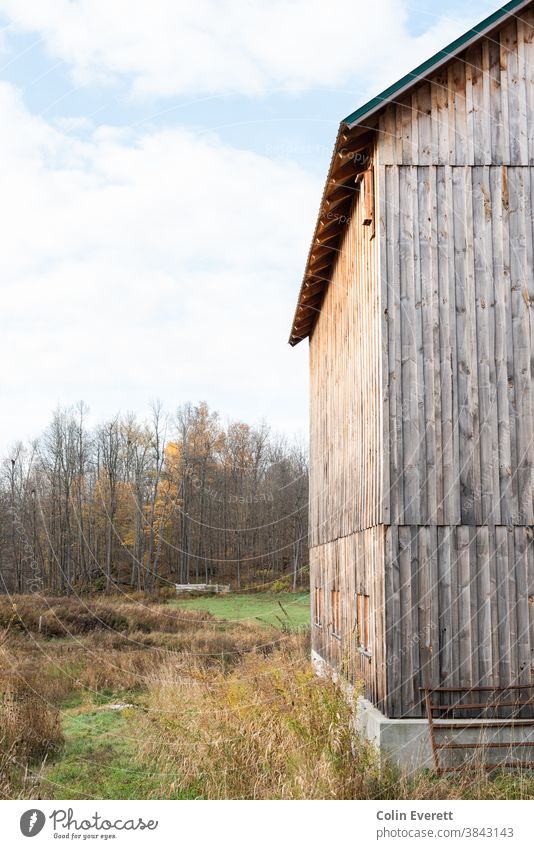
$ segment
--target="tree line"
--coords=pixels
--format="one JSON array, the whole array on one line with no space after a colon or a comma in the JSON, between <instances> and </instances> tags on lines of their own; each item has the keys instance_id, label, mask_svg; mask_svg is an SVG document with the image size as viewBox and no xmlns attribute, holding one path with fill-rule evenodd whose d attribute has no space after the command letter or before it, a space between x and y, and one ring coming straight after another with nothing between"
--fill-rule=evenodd
<instances>
[{"instance_id":1,"label":"tree line","mask_svg":"<svg viewBox=\"0 0 534 849\"><path fill-rule=\"evenodd\" d=\"M134 415L117 416L93 428L86 426L88 411L82 402L74 408L57 410L42 437L28 444L17 443L2 462L0 481L0 591L17 592L112 591L120 585L147 591L175 583L210 582L231 583L234 588L304 584L307 565L307 508L308 472L305 448L271 432L267 425L254 426L238 421L223 425L219 415L204 403L183 405L170 417L159 404L152 405L150 418L142 422Z\"/></svg>"}]
</instances>

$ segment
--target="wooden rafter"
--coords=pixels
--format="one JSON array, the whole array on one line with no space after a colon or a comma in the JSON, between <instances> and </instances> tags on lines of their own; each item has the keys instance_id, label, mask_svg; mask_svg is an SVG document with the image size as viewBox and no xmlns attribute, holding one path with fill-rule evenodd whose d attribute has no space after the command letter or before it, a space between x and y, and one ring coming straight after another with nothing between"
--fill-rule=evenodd
<instances>
[{"instance_id":1,"label":"wooden rafter","mask_svg":"<svg viewBox=\"0 0 534 849\"><path fill-rule=\"evenodd\" d=\"M344 229L349 219L353 202L357 192L356 178L367 166L368 160L364 152L370 148L373 134L366 127L364 133L360 130L339 132L337 139L323 196L293 323L290 344L295 345L309 334L315 322L338 252Z\"/></svg>"}]
</instances>

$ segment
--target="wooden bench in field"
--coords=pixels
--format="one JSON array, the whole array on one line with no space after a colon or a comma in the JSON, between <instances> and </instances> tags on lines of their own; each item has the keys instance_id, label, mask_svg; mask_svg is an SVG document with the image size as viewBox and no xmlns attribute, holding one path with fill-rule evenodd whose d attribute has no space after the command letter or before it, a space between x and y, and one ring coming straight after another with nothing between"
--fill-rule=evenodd
<instances>
[{"instance_id":1,"label":"wooden bench in field","mask_svg":"<svg viewBox=\"0 0 534 849\"><path fill-rule=\"evenodd\" d=\"M201 584L196 583L192 584L175 584L177 594L184 593L193 593L195 592L213 594L227 593L230 592L230 585L210 584Z\"/></svg>"}]
</instances>

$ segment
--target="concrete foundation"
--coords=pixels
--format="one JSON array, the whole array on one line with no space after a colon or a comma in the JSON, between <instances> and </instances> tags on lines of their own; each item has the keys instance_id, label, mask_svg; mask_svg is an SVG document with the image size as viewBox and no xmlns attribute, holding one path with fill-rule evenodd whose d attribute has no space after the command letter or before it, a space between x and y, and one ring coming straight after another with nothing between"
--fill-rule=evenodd
<instances>
[{"instance_id":1,"label":"concrete foundation","mask_svg":"<svg viewBox=\"0 0 534 849\"><path fill-rule=\"evenodd\" d=\"M391 761L400 765L409 772L424 768L434 768L428 721L424 718L406 719L388 718L369 701L362 697L357 697L354 723L356 732L370 740L381 754ZM440 749L440 762L442 766L458 766L464 763L500 763L504 760L529 761L534 758L534 745L525 745L534 742L534 726L513 727L499 725L500 720L487 720L487 726L482 729L476 726L474 720L465 720L467 727L457 729L452 727L436 730L436 740L438 744L450 743L459 744L484 742L484 748ZM348 682L344 682L338 675L316 652L312 652L312 662L318 676L328 675L343 685L348 697L354 699L354 689ZM440 724L453 727L455 720L440 720ZM495 748L492 743L507 744Z\"/></svg>"},{"instance_id":2,"label":"concrete foundation","mask_svg":"<svg viewBox=\"0 0 534 849\"><path fill-rule=\"evenodd\" d=\"M427 719L389 719L365 698L359 697L357 701L355 724L357 732L371 741L381 753L390 760L411 770L427 767L431 768L434 764Z\"/></svg>"}]
</instances>

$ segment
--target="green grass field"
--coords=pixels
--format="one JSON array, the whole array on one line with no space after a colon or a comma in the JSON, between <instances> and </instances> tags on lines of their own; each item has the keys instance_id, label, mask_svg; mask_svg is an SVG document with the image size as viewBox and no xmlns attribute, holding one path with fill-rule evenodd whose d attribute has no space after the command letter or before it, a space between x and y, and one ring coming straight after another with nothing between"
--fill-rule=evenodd
<instances>
[{"instance_id":1,"label":"green grass field","mask_svg":"<svg viewBox=\"0 0 534 849\"><path fill-rule=\"evenodd\" d=\"M138 746L135 724L132 720L137 706L124 710L114 710L105 705L86 705L64 710L62 720L65 743L61 756L44 771L41 789L44 798L76 799L80 798L115 799L142 799L157 796L161 786L161 777L149 763L136 762L135 757ZM184 791L173 793L172 787L166 791L169 799L195 798L195 794Z\"/></svg>"},{"instance_id":2,"label":"green grass field","mask_svg":"<svg viewBox=\"0 0 534 849\"><path fill-rule=\"evenodd\" d=\"M268 593L248 594L230 593L215 596L197 597L189 599L178 599L170 602L171 606L207 611L218 618L235 622L244 622L248 621L259 622L267 626L272 626L280 628L287 627L293 630L309 626L310 620L310 598L309 593Z\"/></svg>"}]
</instances>

